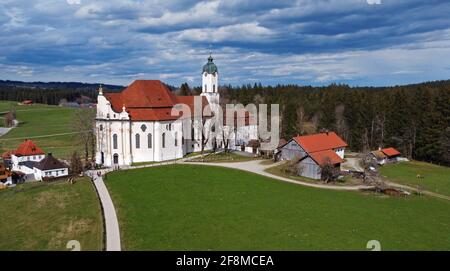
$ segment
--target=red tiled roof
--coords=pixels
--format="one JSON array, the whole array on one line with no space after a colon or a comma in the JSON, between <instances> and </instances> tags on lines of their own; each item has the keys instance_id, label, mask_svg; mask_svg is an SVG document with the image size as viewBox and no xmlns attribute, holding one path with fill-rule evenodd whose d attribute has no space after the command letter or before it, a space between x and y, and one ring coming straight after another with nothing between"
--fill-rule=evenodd
<instances>
[{"instance_id":1,"label":"red tiled roof","mask_svg":"<svg viewBox=\"0 0 450 271\"><path fill-rule=\"evenodd\" d=\"M321 151L309 153L309 156L317 163L321 166L323 166L328 162L326 161L330 161L332 165L338 164L343 162L343 158L342 160L333 150L323 150L325 151Z\"/></svg>"},{"instance_id":2,"label":"red tiled roof","mask_svg":"<svg viewBox=\"0 0 450 271\"><path fill-rule=\"evenodd\" d=\"M28 139L23 142L23 144L22 142L16 150L14 154L17 156L23 156L40 155L45 154L42 149L41 149L34 144L31 140Z\"/></svg>"},{"instance_id":3,"label":"red tiled roof","mask_svg":"<svg viewBox=\"0 0 450 271\"><path fill-rule=\"evenodd\" d=\"M332 132L322 133L310 135L302 136L298 136L293 138L305 151L309 153L326 150L329 150L348 146L346 142L341 139L336 133Z\"/></svg>"},{"instance_id":4,"label":"red tiled roof","mask_svg":"<svg viewBox=\"0 0 450 271\"><path fill-rule=\"evenodd\" d=\"M390 147L391 148L385 148L381 150L381 151L389 157L400 155L400 152L394 148Z\"/></svg>"},{"instance_id":5,"label":"red tiled roof","mask_svg":"<svg viewBox=\"0 0 450 271\"><path fill-rule=\"evenodd\" d=\"M134 120L145 121L143 120L149 121L174 120L178 119L178 116L172 116L171 113L172 108L132 108L127 110L129 114L131 119Z\"/></svg>"},{"instance_id":6,"label":"red tiled roof","mask_svg":"<svg viewBox=\"0 0 450 271\"><path fill-rule=\"evenodd\" d=\"M7 151L2 154L2 158L5 160L6 158L7 160L11 159L11 155L15 153L15 151L13 150L9 150L11 151Z\"/></svg>"},{"instance_id":7,"label":"red tiled roof","mask_svg":"<svg viewBox=\"0 0 450 271\"><path fill-rule=\"evenodd\" d=\"M177 103L176 97L161 81L157 80L136 80L124 90L121 93L121 99L122 103L120 106L124 105L128 108L135 107L154 107L171 107Z\"/></svg>"},{"instance_id":8,"label":"red tiled roof","mask_svg":"<svg viewBox=\"0 0 450 271\"><path fill-rule=\"evenodd\" d=\"M124 105L121 98L121 93L104 93L104 95L110 102L113 110L117 112L121 112L122 110L123 105Z\"/></svg>"},{"instance_id":9,"label":"red tiled roof","mask_svg":"<svg viewBox=\"0 0 450 271\"><path fill-rule=\"evenodd\" d=\"M172 109L176 104L181 103L187 104L191 109L192 116L194 116L194 98L197 96L175 96L160 80L136 80L124 90L120 93L104 93L105 97L109 100L114 111L121 112L124 105L128 114L129 112L131 120L146 120L150 121L165 120L174 120L178 119L178 116L172 116L171 113ZM206 97L201 98L203 110L208 104ZM204 116L211 116L210 111L209 114L204 114Z\"/></svg>"}]
</instances>

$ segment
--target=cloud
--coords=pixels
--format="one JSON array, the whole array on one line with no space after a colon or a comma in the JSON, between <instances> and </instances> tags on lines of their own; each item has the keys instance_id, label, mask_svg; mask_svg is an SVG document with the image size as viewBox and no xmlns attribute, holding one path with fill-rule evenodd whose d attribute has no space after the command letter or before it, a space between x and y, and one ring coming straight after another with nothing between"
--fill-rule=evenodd
<instances>
[{"instance_id":1,"label":"cloud","mask_svg":"<svg viewBox=\"0 0 450 271\"><path fill-rule=\"evenodd\" d=\"M221 82L225 84L238 84L261 81L266 84L289 83L312 84L326 84L332 82L366 85L372 84L385 85L414 82L420 80L449 79L450 71L445 61L450 55L450 22L448 18L450 3L444 0L385 0L380 4L371 5L365 0L307 0L285 1L215 0L211 1L179 0L174 1L156 0L26 0L22 1L4 0L0 3L0 69L3 79L44 80L70 80L127 84L137 78L160 79L175 85L185 81L196 86L200 84L200 68L205 63L210 44L221 75Z\"/></svg>"}]
</instances>

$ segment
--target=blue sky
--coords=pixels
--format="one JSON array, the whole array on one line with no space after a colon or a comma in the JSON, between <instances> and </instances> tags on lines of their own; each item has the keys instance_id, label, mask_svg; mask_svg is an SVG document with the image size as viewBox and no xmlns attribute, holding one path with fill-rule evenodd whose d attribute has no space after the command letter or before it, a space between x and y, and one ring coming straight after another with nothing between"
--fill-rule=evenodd
<instances>
[{"instance_id":1,"label":"blue sky","mask_svg":"<svg viewBox=\"0 0 450 271\"><path fill-rule=\"evenodd\" d=\"M31 81L72 81L109 83L126 85L136 79L158 79L174 85L187 82L191 85L200 85L202 65L206 62L210 46L219 69L221 84L237 85L258 82L265 84L294 83L305 85L326 85L334 82L355 85L371 85L378 86L404 84L433 80L450 79L450 0L323 0L271 1L229 0L212 1L128 0L0 0L0 79Z\"/></svg>"}]
</instances>

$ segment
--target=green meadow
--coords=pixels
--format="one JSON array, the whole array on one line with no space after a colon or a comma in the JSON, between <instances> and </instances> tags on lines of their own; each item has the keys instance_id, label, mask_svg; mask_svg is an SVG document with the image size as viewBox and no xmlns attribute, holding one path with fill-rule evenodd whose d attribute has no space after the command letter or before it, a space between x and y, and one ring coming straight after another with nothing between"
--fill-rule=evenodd
<instances>
[{"instance_id":1,"label":"green meadow","mask_svg":"<svg viewBox=\"0 0 450 271\"><path fill-rule=\"evenodd\" d=\"M282 182L258 175L237 170L208 166L186 165L171 165L158 167L115 172L108 174L106 182L116 207L120 223L123 248L127 250L367 250L366 245L369 240L378 240L381 244L382 250L450 250L450 201L424 196L412 196L405 198L388 197L358 192L336 191L311 188Z\"/></svg>"},{"instance_id":2,"label":"green meadow","mask_svg":"<svg viewBox=\"0 0 450 271\"><path fill-rule=\"evenodd\" d=\"M423 189L443 195L450 196L450 168L446 167L418 161L412 161L408 162L404 162L395 164L389 164L380 168L380 172L391 181L413 187L417 187L419 185ZM418 179L417 174L422 177Z\"/></svg>"},{"instance_id":3,"label":"green meadow","mask_svg":"<svg viewBox=\"0 0 450 271\"><path fill-rule=\"evenodd\" d=\"M75 184L61 181L53 183L25 183L13 188L0 191L0 235L0 250L68 250L66 246L68 241L75 240L80 242L81 250L103 250L103 225L100 206L94 187L88 179L79 179Z\"/></svg>"}]
</instances>

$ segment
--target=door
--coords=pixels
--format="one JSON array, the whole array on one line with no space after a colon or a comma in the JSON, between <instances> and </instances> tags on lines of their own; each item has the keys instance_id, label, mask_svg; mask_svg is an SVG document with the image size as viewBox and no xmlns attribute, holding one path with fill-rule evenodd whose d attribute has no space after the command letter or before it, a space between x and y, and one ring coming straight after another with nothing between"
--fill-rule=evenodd
<instances>
[{"instance_id":1,"label":"door","mask_svg":"<svg viewBox=\"0 0 450 271\"><path fill-rule=\"evenodd\" d=\"M118 159L119 159L118 154L114 154L113 157L113 162L116 166L119 162Z\"/></svg>"}]
</instances>

